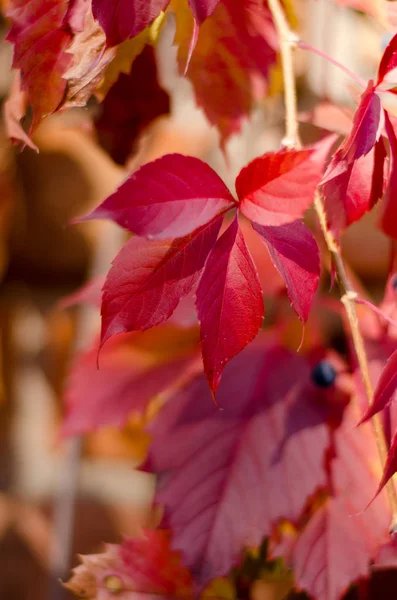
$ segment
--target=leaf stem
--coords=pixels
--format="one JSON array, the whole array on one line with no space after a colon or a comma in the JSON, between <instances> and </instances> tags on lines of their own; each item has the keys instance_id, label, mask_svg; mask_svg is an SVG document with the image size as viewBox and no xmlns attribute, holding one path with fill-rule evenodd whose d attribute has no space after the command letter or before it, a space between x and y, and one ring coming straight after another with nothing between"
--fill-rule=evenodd
<instances>
[{"instance_id":1,"label":"leaf stem","mask_svg":"<svg viewBox=\"0 0 397 600\"><path fill-rule=\"evenodd\" d=\"M348 278L337 242L328 227L326 215L321 195L317 191L314 201L314 207L318 217L323 234L335 268L342 294L341 300L345 308L351 332L353 343L367 396L369 405L373 402L374 392L370 376L368 361L362 336L360 331L355 302L357 295ZM283 76L286 117L286 135L285 144L298 149L302 147L298 130L295 76L292 49L299 41L297 37L290 29L280 0L267 0L279 37ZM376 414L372 420L375 438L382 466L386 463L388 448L380 416ZM390 531L393 532L397 530L397 494L391 479L386 487L392 515Z\"/></svg>"},{"instance_id":2,"label":"leaf stem","mask_svg":"<svg viewBox=\"0 0 397 600\"><path fill-rule=\"evenodd\" d=\"M301 49L310 51L318 55L326 60L338 68L352 78L359 85L365 89L366 85L365 81L347 67L323 51L306 43L301 40L299 40L296 45Z\"/></svg>"}]
</instances>

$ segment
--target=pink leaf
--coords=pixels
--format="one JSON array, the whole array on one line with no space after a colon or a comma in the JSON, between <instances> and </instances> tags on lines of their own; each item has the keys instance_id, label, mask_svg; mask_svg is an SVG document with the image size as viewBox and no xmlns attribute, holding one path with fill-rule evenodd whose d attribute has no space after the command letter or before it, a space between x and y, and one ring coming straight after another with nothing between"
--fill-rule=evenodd
<instances>
[{"instance_id":1,"label":"pink leaf","mask_svg":"<svg viewBox=\"0 0 397 600\"><path fill-rule=\"evenodd\" d=\"M96 122L96 128L99 134L99 141L118 164L124 164L131 153L136 148L138 136L152 121L161 115L169 113L170 109L169 95L159 86L154 48L147 44L141 53L133 62L129 74L121 73L101 104L101 110L99 118Z\"/></svg>"},{"instance_id":2,"label":"pink leaf","mask_svg":"<svg viewBox=\"0 0 397 600\"><path fill-rule=\"evenodd\" d=\"M365 505L373 495L377 480L377 476L373 466L379 461L378 452L371 427L368 423L361 428L354 427L357 417L354 406L350 405L346 410L342 424L335 432L335 457L331 462L331 472L333 495L313 515L298 538L291 555L292 566L298 587L307 591L311 597L321 600L340 600L350 585L359 579L370 575L370 566L381 545L387 541L391 515L387 500L383 495L377 499L364 511Z\"/></svg>"},{"instance_id":3,"label":"pink leaf","mask_svg":"<svg viewBox=\"0 0 397 600\"><path fill-rule=\"evenodd\" d=\"M223 371L227 363L255 338L261 325L264 313L262 292L257 272L239 227L237 217L219 239L210 254L198 287L196 304L201 328L201 338L204 366L211 390L215 393Z\"/></svg>"},{"instance_id":4,"label":"pink leaf","mask_svg":"<svg viewBox=\"0 0 397 600\"><path fill-rule=\"evenodd\" d=\"M368 420L373 416L388 406L391 402L397 389L397 351L395 351L388 360L383 370L376 387L373 400L360 421L362 423Z\"/></svg>"},{"instance_id":5,"label":"pink leaf","mask_svg":"<svg viewBox=\"0 0 397 600\"><path fill-rule=\"evenodd\" d=\"M181 74L186 73L193 86L197 105L201 107L209 121L219 129L222 147L230 135L239 132L243 122L250 114L254 106L266 96L271 69L275 63L279 42L267 3L262 0L237 1L233 0L222 0L217 5L212 15L199 26L189 26L181 10L176 10L176 42L178 46L178 63ZM193 23L193 16L188 14Z\"/></svg>"},{"instance_id":6,"label":"pink leaf","mask_svg":"<svg viewBox=\"0 0 397 600\"><path fill-rule=\"evenodd\" d=\"M397 183L397 138L391 121L388 114L386 112L385 125L390 147L390 165L388 182L382 204L382 212L380 220L380 225L383 231L392 238L397 239L397 206L395 194Z\"/></svg>"},{"instance_id":7,"label":"pink leaf","mask_svg":"<svg viewBox=\"0 0 397 600\"><path fill-rule=\"evenodd\" d=\"M266 245L273 263L285 281L289 298L294 309L302 322L307 320L314 295L317 289L320 273L320 266L319 253L316 241L312 233L300 220L277 227L265 227L254 224L254 228L260 235Z\"/></svg>"},{"instance_id":8,"label":"pink leaf","mask_svg":"<svg viewBox=\"0 0 397 600\"><path fill-rule=\"evenodd\" d=\"M284 150L274 153L268 153L254 160L242 169L236 180L236 191L241 204L241 211L249 219L261 225L277 226L293 221L301 217L306 209L312 204L315 191L322 177L325 159L335 138L329 135L316 149L296 150Z\"/></svg>"},{"instance_id":9,"label":"pink leaf","mask_svg":"<svg viewBox=\"0 0 397 600\"><path fill-rule=\"evenodd\" d=\"M186 382L198 369L197 352L190 351L184 355L171 355L156 361L156 353L142 352L139 347L132 344L135 334L125 334L115 338L106 345L101 355L100 369L97 368L97 358L98 346L97 342L86 352L78 356L72 368L65 393L66 412L61 431L64 436L77 435L106 426L123 427L131 413L142 413L146 408L149 401L157 394L177 384L181 378Z\"/></svg>"},{"instance_id":10,"label":"pink leaf","mask_svg":"<svg viewBox=\"0 0 397 600\"><path fill-rule=\"evenodd\" d=\"M21 83L20 72L17 71L13 80L8 97L4 103L3 113L4 117L4 123L7 137L11 140L12 143L22 143L22 147L28 146L33 150L37 152L39 151L37 147L24 130L21 124L22 119L25 117L27 109L27 94L21 88Z\"/></svg>"},{"instance_id":11,"label":"pink leaf","mask_svg":"<svg viewBox=\"0 0 397 600\"><path fill-rule=\"evenodd\" d=\"M68 4L67 0L49 0L45 2L34 0L28 3L24 0L13 0L7 3L6 15L10 20L11 26L6 39L14 44L13 67L21 70L21 90L25 92L32 109L32 121L31 130L34 130L42 118L54 112L62 102L66 89L66 81L63 76L71 64L72 58L66 51L72 40L72 33L65 20L67 16Z\"/></svg>"},{"instance_id":12,"label":"pink leaf","mask_svg":"<svg viewBox=\"0 0 397 600\"><path fill-rule=\"evenodd\" d=\"M345 228L358 220L375 205L383 193L384 181L384 163L386 155L385 145L381 137L371 151L365 156L358 159L348 166L347 170L327 181L322 187L328 223L334 234L339 237Z\"/></svg>"},{"instance_id":13,"label":"pink leaf","mask_svg":"<svg viewBox=\"0 0 397 600\"><path fill-rule=\"evenodd\" d=\"M203 586L209 579L227 574L238 562L245 547L255 548L282 518L297 522L308 498L317 488L326 484L324 457L328 444L328 430L325 424L324 391L316 388L314 398L310 393L310 368L305 358L270 342L264 333L226 369L217 397L224 411L214 409L204 378L200 377L165 406L161 414L151 427L153 438L147 468L158 475L156 499L165 509L164 523L173 529L173 547L182 552L183 561L192 571L198 584Z\"/></svg>"},{"instance_id":14,"label":"pink leaf","mask_svg":"<svg viewBox=\"0 0 397 600\"><path fill-rule=\"evenodd\" d=\"M368 86L364 93L362 94L360 103L355 113L352 128L350 133L341 144L329 166L323 180L324 183L343 172L356 160L368 154L379 139L385 122L384 112L378 95L372 81L369 81Z\"/></svg>"},{"instance_id":15,"label":"pink leaf","mask_svg":"<svg viewBox=\"0 0 397 600\"><path fill-rule=\"evenodd\" d=\"M124 538L122 544L106 544L105 551L99 554L80 556L81 564L73 569L72 576L65 586L80 598L94 598L98 600L112 600L115 596L122 600L169 600L193 598L192 577L188 570L181 564L180 556L170 548L170 532L161 530L147 530L141 532L140 536Z\"/></svg>"},{"instance_id":16,"label":"pink leaf","mask_svg":"<svg viewBox=\"0 0 397 600\"><path fill-rule=\"evenodd\" d=\"M206 223L235 202L226 186L217 174L205 163L199 159L178 154L169 154L143 166L129 177L122 185L85 219L109 218L138 235L161 239L185 236Z\"/></svg>"},{"instance_id":17,"label":"pink leaf","mask_svg":"<svg viewBox=\"0 0 397 600\"><path fill-rule=\"evenodd\" d=\"M115 259L106 279L102 301L102 322L101 345L111 336L119 333L150 328L168 319L176 308L181 298L189 293L198 279L208 254L215 243L221 224L221 218L181 239L168 241L149 242L139 238L130 239Z\"/></svg>"},{"instance_id":18,"label":"pink leaf","mask_svg":"<svg viewBox=\"0 0 397 600\"><path fill-rule=\"evenodd\" d=\"M198 23L202 23L205 19L211 15L215 9L219 1L220 0L189 0L189 4L195 18Z\"/></svg>"},{"instance_id":19,"label":"pink leaf","mask_svg":"<svg viewBox=\"0 0 397 600\"><path fill-rule=\"evenodd\" d=\"M375 495L375 497L382 491L384 487L397 471L397 431L396 431L391 441L390 447L388 451L388 454L385 466L383 472L382 477Z\"/></svg>"},{"instance_id":20,"label":"pink leaf","mask_svg":"<svg viewBox=\"0 0 397 600\"><path fill-rule=\"evenodd\" d=\"M385 50L380 63L378 71L377 84L378 85L385 81L386 82L396 83L396 72L395 70L397 66L397 35L394 35Z\"/></svg>"},{"instance_id":21,"label":"pink leaf","mask_svg":"<svg viewBox=\"0 0 397 600\"><path fill-rule=\"evenodd\" d=\"M92 0L92 10L94 16L99 22L106 34L108 45L113 46L118 44L127 39L134 37L154 21L158 16L168 5L170 0L136 0Z\"/></svg>"}]
</instances>

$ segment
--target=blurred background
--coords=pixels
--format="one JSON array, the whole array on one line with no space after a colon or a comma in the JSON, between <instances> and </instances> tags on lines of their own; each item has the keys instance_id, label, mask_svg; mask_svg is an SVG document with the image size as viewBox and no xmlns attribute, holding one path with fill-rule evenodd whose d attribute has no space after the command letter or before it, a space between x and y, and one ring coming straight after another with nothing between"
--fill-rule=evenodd
<instances>
[{"instance_id":1,"label":"blurred background","mask_svg":"<svg viewBox=\"0 0 397 600\"><path fill-rule=\"evenodd\" d=\"M55 578L68 576L68 564L76 564L76 555L97 552L103 542L118 542L121 534L133 534L140 525L150 522L149 506L153 485L151 476L132 470L144 453L146 439L139 424L132 421L121 431L106 427L81 439L60 440L59 430L64 408L62 399L71 362L75 353L90 346L99 331L99 308L87 306L62 307L61 301L94 276L105 273L125 238L121 228L100 221L71 226L71 220L95 207L136 167L168 152L179 152L197 156L209 162L231 187L239 168L260 153L279 148L284 129L282 99L278 88L254 113L240 135L227 142L226 157L219 151L218 136L195 106L190 83L177 76L172 22L168 24L156 49L160 86L170 95L163 114L141 129L123 165L117 164L106 150L106 144L95 126L102 109L95 101L85 109L74 109L47 119L33 137L40 153L27 148L22 152L8 142L4 125L0 125L0 497L0 598L6 600L56 600L69 597ZM366 79L374 76L387 36L374 19L330 0L301 0L295 4L302 38L333 56ZM375 227L376 215L370 215L351 228L342 241L348 263L376 297L380 295L387 271L387 241ZM319 99L353 108L357 92L345 75L319 57L298 52L297 61L300 109L309 112ZM0 98L4 105L13 79L11 45L4 41L8 26L4 17L0 23ZM329 128L339 129L337 113L334 124L327 113ZM307 125L303 132L309 142L312 134Z\"/></svg>"}]
</instances>

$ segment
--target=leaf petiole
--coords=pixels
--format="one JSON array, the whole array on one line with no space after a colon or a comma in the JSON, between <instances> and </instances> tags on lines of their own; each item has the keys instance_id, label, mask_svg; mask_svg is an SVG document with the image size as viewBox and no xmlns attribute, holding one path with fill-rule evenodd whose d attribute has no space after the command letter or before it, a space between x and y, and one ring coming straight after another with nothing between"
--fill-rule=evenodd
<instances>
[{"instance_id":1,"label":"leaf petiole","mask_svg":"<svg viewBox=\"0 0 397 600\"><path fill-rule=\"evenodd\" d=\"M341 70L348 75L359 85L365 89L366 87L366 82L362 79L355 73L325 52L304 42L300 39L295 45L301 49L310 51L318 55L326 60Z\"/></svg>"}]
</instances>

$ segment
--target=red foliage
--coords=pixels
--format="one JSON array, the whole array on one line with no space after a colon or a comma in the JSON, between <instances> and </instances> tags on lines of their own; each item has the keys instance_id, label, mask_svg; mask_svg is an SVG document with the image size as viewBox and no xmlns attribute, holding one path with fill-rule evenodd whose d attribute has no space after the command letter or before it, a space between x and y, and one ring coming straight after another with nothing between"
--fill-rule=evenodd
<instances>
[{"instance_id":1,"label":"red foliage","mask_svg":"<svg viewBox=\"0 0 397 600\"><path fill-rule=\"evenodd\" d=\"M387 565L395 565L395 547L386 541L391 512L382 489L397 470L396 414L391 403L397 387L397 343L388 329L396 306L393 278L390 274L385 299L371 319L359 316L371 373L382 370L371 405L366 410L360 424L355 398L362 396L361 384L348 375L356 369L354 355L347 364L323 347L328 343L324 325L303 341L300 355L287 349L300 343L279 297L280 281L300 321L306 324L319 284L321 265L316 238L302 220L313 199L332 261L331 276L338 274L360 358L364 355L352 302L373 306L366 298L358 298L345 279L339 245L343 231L373 208L382 196L380 226L389 237L397 239L397 124L382 101L396 94L397 35L392 38L380 61L377 78L367 83L354 114L332 122L332 107L316 107L310 120L317 126L334 129L345 136L327 164L336 136L332 134L305 148L287 134L284 147L255 158L237 174L235 195L209 165L197 158L170 153L137 169L85 219L109 218L133 234L114 260L102 287L100 348L108 340L97 365L97 345L82 353L73 365L65 397L66 413L62 431L66 435L79 434L107 425L122 427L133 412L147 417L154 404L157 411L147 428L152 436L146 468L157 476L155 501L164 507L163 530L152 531L84 559L68 585L74 592L108 600L114 593L127 600L139 597L194 598L212 579L232 574L238 597L238 568L245 569L244 551L260 548L267 537L293 568L296 585L318 600L339 600L351 584L370 576L370 563L383 553ZM51 0L11 0L6 4L10 25L8 40L14 44L13 66L20 71L4 111L9 137L36 148L20 125L30 104L33 131L45 116L72 106L84 106L101 84L107 66L127 48L130 70L116 64L120 76L104 97L97 128L103 146L120 165L125 162L144 127L158 116L169 112L169 97L159 86L154 48L162 10L175 13L179 68L191 81L197 103L219 131L221 148L265 94L280 42L266 0ZM366 420L381 411L388 456L381 481L374 435ZM69 298L64 305L80 302L97 303L103 279L98 279ZM359 0L338 1L380 16L380 6ZM270 306L267 332L261 332L265 299ZM288 90L288 119L294 119L293 90ZM283 56L296 41L289 29ZM333 303L322 299L316 302L317 313ZM295 532L286 542L286 524ZM113 48L142 33L136 41Z\"/></svg>"},{"instance_id":2,"label":"red foliage","mask_svg":"<svg viewBox=\"0 0 397 600\"><path fill-rule=\"evenodd\" d=\"M116 0L92 0L92 8L94 16L99 22L106 34L108 46L114 46L127 39L134 37L154 21L158 16L167 6L170 0Z\"/></svg>"},{"instance_id":3,"label":"red foliage","mask_svg":"<svg viewBox=\"0 0 397 600\"><path fill-rule=\"evenodd\" d=\"M276 227L265 227L254 224L254 228L261 236L266 245L272 261L285 282L289 298L293 307L301 321L305 323L308 318L314 295L317 289L320 273L320 262L317 244L314 237L310 231L301 221L297 221Z\"/></svg>"},{"instance_id":4,"label":"red foliage","mask_svg":"<svg viewBox=\"0 0 397 600\"><path fill-rule=\"evenodd\" d=\"M157 599L170 600L174 598L181 598L192 597L192 585L190 572L180 563L179 554L171 550L168 531L143 531L141 537L132 538L127 536L120 545L108 544L102 554L90 555L82 557L82 564L74 569L73 576L66 587L81 597L94 597L100 600L111 600L115 595L122 600Z\"/></svg>"},{"instance_id":5,"label":"red foliage","mask_svg":"<svg viewBox=\"0 0 397 600\"><path fill-rule=\"evenodd\" d=\"M131 238L115 259L106 279L103 291L101 316L102 316L101 346L111 336L124 332L147 329L159 324L168 319L174 311L182 297L189 293L197 282L209 253L214 244L222 222L218 217L216 220L185 237L168 241L149 242L140 238Z\"/></svg>"},{"instance_id":6,"label":"red foliage","mask_svg":"<svg viewBox=\"0 0 397 600\"><path fill-rule=\"evenodd\" d=\"M101 144L118 164L124 164L134 147L141 131L156 118L169 112L169 96L159 85L157 77L157 69L153 46L146 46L139 56L134 61L129 74L121 73L118 79L108 92L101 106L101 113L99 119L95 122Z\"/></svg>"},{"instance_id":7,"label":"red foliage","mask_svg":"<svg viewBox=\"0 0 397 600\"><path fill-rule=\"evenodd\" d=\"M387 540L390 521L390 512L385 495L380 496L365 510L365 504L369 502L373 496L376 488L378 475L374 468L379 458L370 425L356 429L357 412L350 406L344 417L342 424L335 433L335 457L331 463L332 494L314 514L299 536L291 551L291 560L298 586L306 590L315 598L327 600L339 600L352 582L369 575L371 563L383 543Z\"/></svg>"},{"instance_id":8,"label":"red foliage","mask_svg":"<svg viewBox=\"0 0 397 600\"><path fill-rule=\"evenodd\" d=\"M215 411L203 378L199 378L173 399L165 408L151 428L153 439L146 468L158 474L159 482L156 499L165 509L164 524L173 530L173 547L181 551L184 563L191 568L197 583L203 585L212 578L226 574L241 557L243 548L258 546L263 537L271 534L273 526L283 519L297 521L309 496L326 484L325 453L329 443L328 429L326 425L327 412L326 393L319 389L314 390L310 382L310 367L305 359L271 343L263 336L247 349L226 372L218 394L218 401L223 410Z\"/></svg>"},{"instance_id":9,"label":"red foliage","mask_svg":"<svg viewBox=\"0 0 397 600\"><path fill-rule=\"evenodd\" d=\"M198 159L177 154L170 154L144 166L130 176L122 185L85 219L109 218L138 235L153 238L164 239L188 235L201 226L209 222L228 207L233 206L235 202L229 191L221 179L209 166Z\"/></svg>"},{"instance_id":10,"label":"red foliage","mask_svg":"<svg viewBox=\"0 0 397 600\"><path fill-rule=\"evenodd\" d=\"M201 328L201 344L203 355L204 367L211 390L215 393L220 381L221 375L227 363L250 343L256 336L262 323L263 313L263 302L261 286L255 266L239 227L237 217L219 239L210 254L198 287L196 304Z\"/></svg>"}]
</instances>

